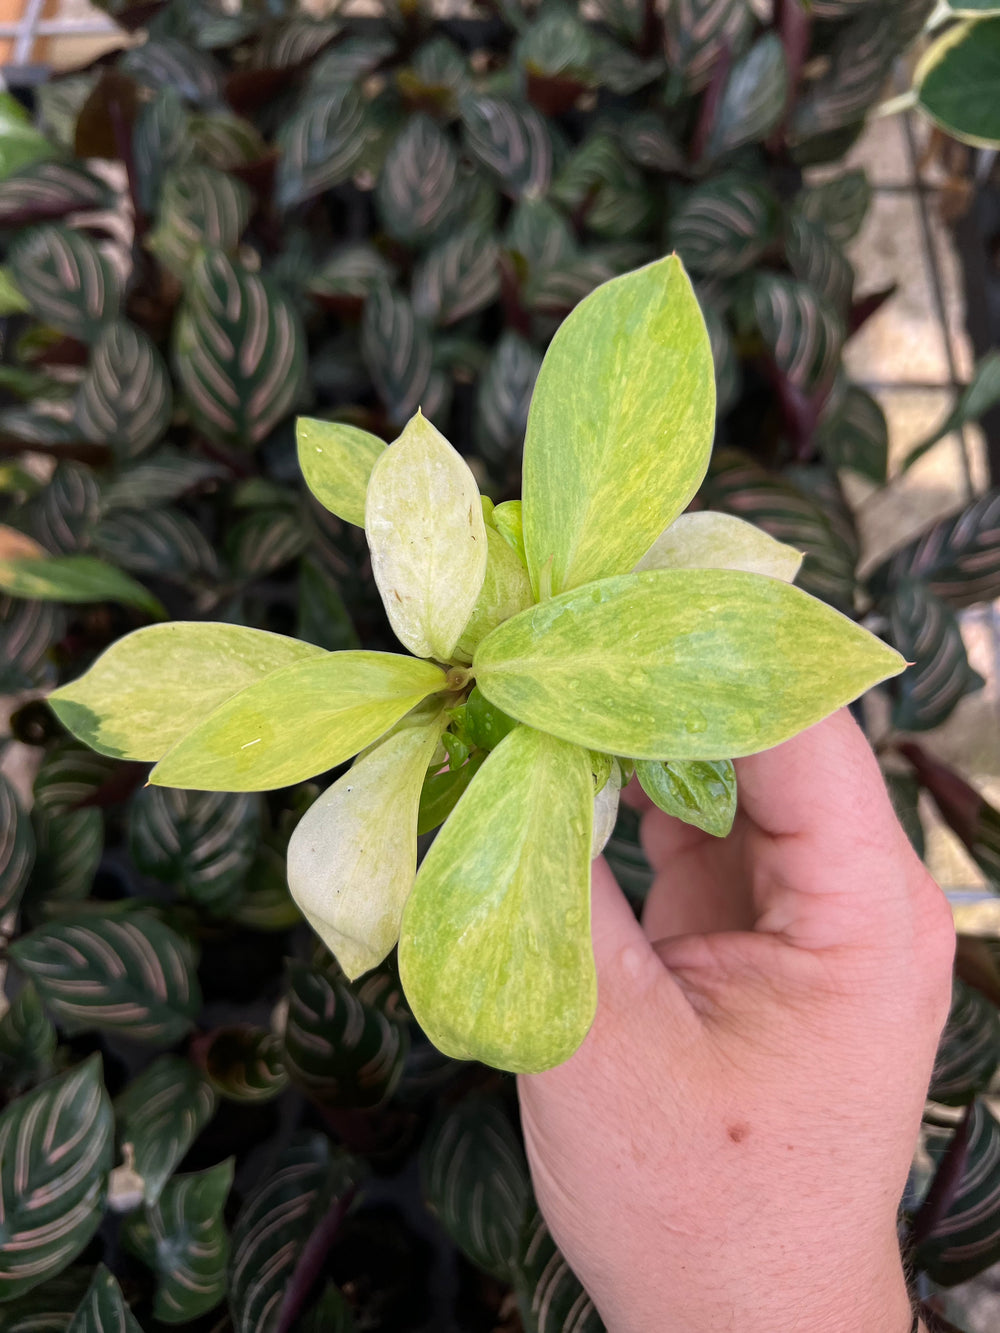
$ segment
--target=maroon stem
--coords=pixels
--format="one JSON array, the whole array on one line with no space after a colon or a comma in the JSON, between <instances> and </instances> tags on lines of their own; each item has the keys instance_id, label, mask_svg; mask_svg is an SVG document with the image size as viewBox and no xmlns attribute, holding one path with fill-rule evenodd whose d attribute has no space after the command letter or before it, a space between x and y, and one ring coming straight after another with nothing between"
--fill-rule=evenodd
<instances>
[{"instance_id":1,"label":"maroon stem","mask_svg":"<svg viewBox=\"0 0 1000 1333\"><path fill-rule=\"evenodd\" d=\"M352 1185L341 1195L336 1198L307 1241L290 1280L275 1333L291 1333L298 1325L298 1320L323 1272L326 1259L357 1193L357 1185Z\"/></svg>"}]
</instances>

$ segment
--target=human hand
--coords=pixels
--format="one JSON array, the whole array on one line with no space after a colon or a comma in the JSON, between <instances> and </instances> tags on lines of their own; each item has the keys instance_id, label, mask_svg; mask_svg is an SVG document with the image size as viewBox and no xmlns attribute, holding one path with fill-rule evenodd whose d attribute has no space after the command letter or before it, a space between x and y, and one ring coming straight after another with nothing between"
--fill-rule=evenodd
<instances>
[{"instance_id":1,"label":"human hand","mask_svg":"<svg viewBox=\"0 0 1000 1333\"><path fill-rule=\"evenodd\" d=\"M556 1241L614 1333L908 1333L912 1319L897 1245L896 1221L938 1040L948 1010L954 935L947 902L911 848L892 810L876 761L846 710L775 749L737 762L740 806L731 836L720 841L652 809L641 821L642 843L656 875L639 925L603 859L593 867L593 931L600 1000L593 1028L579 1051L559 1068L519 1079L523 1129L538 1201Z\"/></svg>"}]
</instances>

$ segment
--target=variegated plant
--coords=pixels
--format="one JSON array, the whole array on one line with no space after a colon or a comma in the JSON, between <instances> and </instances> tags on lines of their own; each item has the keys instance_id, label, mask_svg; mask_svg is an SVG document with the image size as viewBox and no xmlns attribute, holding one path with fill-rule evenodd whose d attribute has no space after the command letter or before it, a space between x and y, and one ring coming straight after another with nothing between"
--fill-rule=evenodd
<instances>
[{"instance_id":1,"label":"variegated plant","mask_svg":"<svg viewBox=\"0 0 1000 1333\"><path fill-rule=\"evenodd\" d=\"M800 555L734 517L683 512L704 478L712 441L715 403L712 357L704 321L680 260L671 257L602 285L563 323L542 365L529 413L522 500L495 506L481 495L468 465L419 410L390 447L349 427L303 420L298 433L302 468L316 496L342 520L364 524L375 577L392 628L411 656L360 651L336 652L238 626L174 623L139 630L109 648L87 674L50 696L57 715L72 732L106 755L155 762L151 783L207 791L251 791L290 786L360 756L303 816L288 846L288 875L293 897L351 979L379 964L398 941L401 978L414 1015L442 1051L517 1071L543 1070L572 1055L590 1027L597 998L589 920L589 868L613 827L619 790L633 770L652 799L672 813L724 836L736 810L733 758L775 745L904 667L898 654L836 611L791 585ZM417 871L417 834L444 823Z\"/></svg>"}]
</instances>

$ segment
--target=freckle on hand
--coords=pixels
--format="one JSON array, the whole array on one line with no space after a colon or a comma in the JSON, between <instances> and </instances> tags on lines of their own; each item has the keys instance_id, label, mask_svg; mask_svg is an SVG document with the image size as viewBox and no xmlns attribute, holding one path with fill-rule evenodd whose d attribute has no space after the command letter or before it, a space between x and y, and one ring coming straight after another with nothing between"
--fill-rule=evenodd
<instances>
[{"instance_id":1,"label":"freckle on hand","mask_svg":"<svg viewBox=\"0 0 1000 1333\"><path fill-rule=\"evenodd\" d=\"M729 1126L727 1131L729 1139L735 1143L740 1143L746 1139L750 1132L750 1126L744 1123L738 1123Z\"/></svg>"}]
</instances>

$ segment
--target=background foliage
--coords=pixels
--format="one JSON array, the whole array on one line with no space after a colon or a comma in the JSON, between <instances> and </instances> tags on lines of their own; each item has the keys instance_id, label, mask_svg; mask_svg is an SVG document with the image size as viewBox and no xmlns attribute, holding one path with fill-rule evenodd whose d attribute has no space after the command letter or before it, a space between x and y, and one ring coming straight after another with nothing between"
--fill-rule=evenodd
<instances>
[{"instance_id":1,"label":"background foliage","mask_svg":"<svg viewBox=\"0 0 1000 1333\"><path fill-rule=\"evenodd\" d=\"M712 469L699 501L751 520L805 552L802 585L877 629L913 663L892 694L893 793L918 845L917 791L927 788L991 882L1000 889L1000 814L912 742L982 683L967 661L955 612L1000 594L1000 494L992 492L926 532L861 581L858 536L838 478L845 469L886 485L888 429L877 403L842 372L842 345L890 292L856 301L846 249L869 205L864 173L839 169L807 186L804 167L837 163L858 135L895 59L923 28L929 0L814 0L809 16L790 0L763 23L744 0L672 0L665 17L633 0L600 0L598 22L555 0L530 8L503 0L477 19L445 21L405 4L376 20L179 0L111 7L145 42L39 89L31 116L4 95L0 128L0 300L4 361L0 371L0 689L19 698L11 733L38 753L31 811L0 777L0 893L13 1000L1 1019L0 1330L197 1329L597 1330L600 1324L534 1211L509 1080L437 1055L407 1014L391 964L350 985L302 926L284 883L284 847L316 785L256 797L144 788L146 768L102 758L65 736L41 699L124 632L159 616L219 619L296 634L327 649L392 646L359 533L309 500L295 466L294 412L344 419L390 440L418 405L465 453L494 501L516 495L526 409L542 353L558 323L593 286L676 247L696 281L712 337L721 410ZM987 946L966 946L933 1092L929 1147L941 1166L908 1236L919 1266L945 1285L1000 1259L1000 1128L981 1096L1000 1066L1000 967ZM649 882L630 813L623 813L608 855L637 904ZM942 433L1000 399L1000 356L985 360Z\"/></svg>"}]
</instances>

